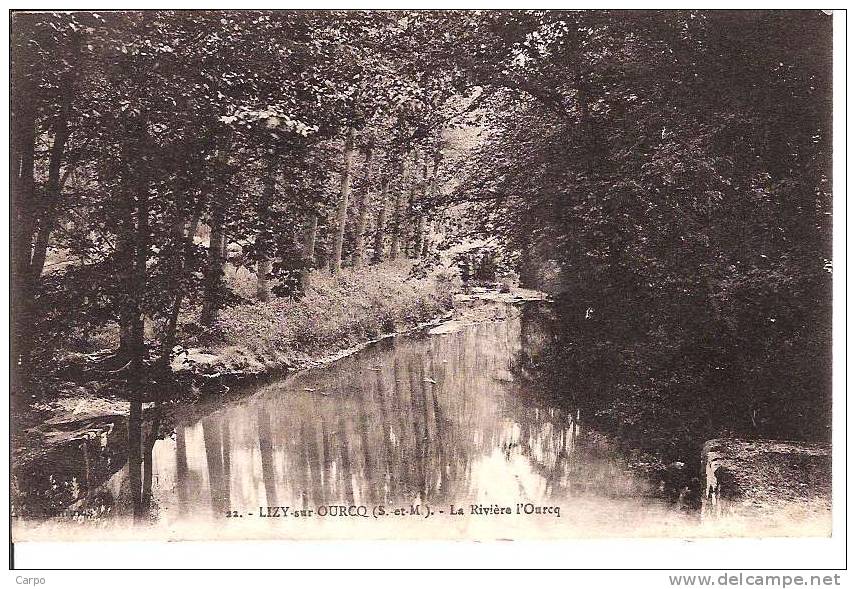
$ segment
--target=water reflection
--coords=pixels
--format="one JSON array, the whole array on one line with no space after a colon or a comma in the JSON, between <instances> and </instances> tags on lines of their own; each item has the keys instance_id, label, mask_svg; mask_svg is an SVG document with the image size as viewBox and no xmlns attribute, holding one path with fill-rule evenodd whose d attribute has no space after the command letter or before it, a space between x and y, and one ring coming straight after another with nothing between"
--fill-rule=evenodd
<instances>
[{"instance_id":1,"label":"water reflection","mask_svg":"<svg viewBox=\"0 0 856 589\"><path fill-rule=\"evenodd\" d=\"M56 424L45 436L51 443L48 450L38 459L27 462L17 468L13 474L13 510L15 517L26 519L43 519L58 515L78 521L98 520L107 517L127 517L139 523L145 521L152 513L154 491L159 485L153 456L156 442L161 436L162 411L157 407L143 411L142 403L131 401L128 415L92 415Z\"/></svg>"},{"instance_id":2,"label":"water reflection","mask_svg":"<svg viewBox=\"0 0 856 589\"><path fill-rule=\"evenodd\" d=\"M521 356L521 319L475 325L460 332L436 337L390 340L327 368L298 375L268 387L240 403L221 408L203 418L177 424L174 438L155 443L154 468L158 474L161 509L177 498L176 518L207 505L213 518L231 510L263 505L376 504L422 503L445 504L449 502L563 499L574 493L596 493L617 496L646 493L645 482L626 474L603 440L591 435L580 442L582 431L578 413L545 404L529 391L524 380L513 377ZM534 332L530 324L523 333ZM584 456L577 456L581 443Z\"/></svg>"},{"instance_id":3,"label":"water reflection","mask_svg":"<svg viewBox=\"0 0 856 589\"><path fill-rule=\"evenodd\" d=\"M551 336L541 314L531 312L430 337L400 337L382 342L326 368L305 372L264 387L253 395L205 410L191 419L174 416L174 434L158 436L162 420L160 411L143 416L139 407L131 407L127 459L121 469L93 468L92 450L87 450L86 493L71 506L74 510L93 509L103 515L127 515L130 508L135 519L167 524L190 521L221 523L227 513L257 511L259 506L288 505L304 509L326 504L409 505L483 502L513 504L528 502L566 506L577 498L639 498L654 493L646 481L629 473L603 438L585 428L577 411L561 407L529 387L526 374ZM581 509L588 509L586 500L577 502ZM96 500L93 481L100 483Z\"/></svg>"}]
</instances>

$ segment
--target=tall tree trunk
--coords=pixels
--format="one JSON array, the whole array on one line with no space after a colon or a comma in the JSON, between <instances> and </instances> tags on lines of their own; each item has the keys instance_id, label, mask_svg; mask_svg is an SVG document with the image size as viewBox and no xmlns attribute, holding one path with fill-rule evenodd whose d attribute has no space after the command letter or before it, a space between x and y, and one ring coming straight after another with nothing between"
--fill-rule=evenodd
<instances>
[{"instance_id":1,"label":"tall tree trunk","mask_svg":"<svg viewBox=\"0 0 856 589\"><path fill-rule=\"evenodd\" d=\"M170 362L172 349L175 343L178 319L185 292L181 284L173 300L173 305L164 332L161 347L160 365L165 366ZM187 264L191 255L194 237L199 223L199 214L194 214L185 234L184 223L180 223L179 236L183 244L183 255L180 263L179 274L182 281L186 278Z\"/></svg>"},{"instance_id":2,"label":"tall tree trunk","mask_svg":"<svg viewBox=\"0 0 856 589\"><path fill-rule=\"evenodd\" d=\"M139 175L137 191L137 224L134 267L133 314L131 326L133 356L132 370L142 370L142 364L146 354L145 347L143 304L146 288L147 270L146 266L149 248L149 203L147 170L143 169Z\"/></svg>"},{"instance_id":3,"label":"tall tree trunk","mask_svg":"<svg viewBox=\"0 0 856 589\"><path fill-rule=\"evenodd\" d=\"M436 210L437 206L437 201L439 194L439 167L442 157L439 141L434 153L433 166L429 195L431 201L430 206ZM427 235L423 237L421 257L425 257L428 255L430 247L430 241Z\"/></svg>"},{"instance_id":4,"label":"tall tree trunk","mask_svg":"<svg viewBox=\"0 0 856 589\"><path fill-rule=\"evenodd\" d=\"M402 182L400 188L396 193L393 212L393 218L392 239L390 249L390 259L394 260L398 257L400 250L401 235L404 222L402 211L402 207L406 202L406 192L408 189L410 169L407 163L407 156L401 161L401 174Z\"/></svg>"},{"instance_id":5,"label":"tall tree trunk","mask_svg":"<svg viewBox=\"0 0 856 589\"><path fill-rule=\"evenodd\" d=\"M419 150L415 148L413 152L412 174L409 192L405 208L406 213L404 226L402 228L402 235L400 239L404 242L405 254L408 257L414 257L412 248L413 240L411 239L415 234L416 228L413 224L415 217L414 210L415 198L417 193L417 189L420 183L419 178Z\"/></svg>"},{"instance_id":6,"label":"tall tree trunk","mask_svg":"<svg viewBox=\"0 0 856 589\"><path fill-rule=\"evenodd\" d=\"M257 287L256 292L258 300L262 302L268 302L270 299L269 276L272 269L271 261L264 255L262 255L257 263Z\"/></svg>"},{"instance_id":7,"label":"tall tree trunk","mask_svg":"<svg viewBox=\"0 0 856 589\"><path fill-rule=\"evenodd\" d=\"M378 207L378 212L377 225L375 230L374 245L373 262L378 263L382 262L384 258L384 246L387 215L387 196L389 184L389 179L387 175L383 173L381 181L381 190L380 201Z\"/></svg>"},{"instance_id":8,"label":"tall tree trunk","mask_svg":"<svg viewBox=\"0 0 856 589\"><path fill-rule=\"evenodd\" d=\"M320 268L325 272L329 273L331 266L331 259L332 239L331 232L333 229L328 215L324 226L324 238L320 253L315 254L319 259L318 267ZM316 243L316 252L318 252L318 246Z\"/></svg>"},{"instance_id":9,"label":"tall tree trunk","mask_svg":"<svg viewBox=\"0 0 856 589\"><path fill-rule=\"evenodd\" d=\"M30 278L30 265L32 254L34 227L35 180L34 176L36 124L35 112L30 108L22 108L23 112L17 117L16 128L15 152L13 159L15 187L15 194L13 212L16 216L13 228L19 237L16 241L13 261L18 269L18 273L23 277Z\"/></svg>"},{"instance_id":10,"label":"tall tree trunk","mask_svg":"<svg viewBox=\"0 0 856 589\"><path fill-rule=\"evenodd\" d=\"M224 259L222 246L221 242L224 230L224 215L222 197L218 195L213 198L210 222L210 229L208 253L208 262L205 273L204 295L200 321L203 326L212 326L216 321L220 305Z\"/></svg>"},{"instance_id":11,"label":"tall tree trunk","mask_svg":"<svg viewBox=\"0 0 856 589\"><path fill-rule=\"evenodd\" d=\"M340 185L340 198L337 211L336 224L336 231L333 245L332 258L332 273L338 273L341 269L343 241L347 216L348 200L350 191L351 177L351 169L353 164L354 152L354 130L351 126L348 131L345 141L343 151L343 167Z\"/></svg>"},{"instance_id":12,"label":"tall tree trunk","mask_svg":"<svg viewBox=\"0 0 856 589\"><path fill-rule=\"evenodd\" d=\"M316 253L317 238L318 218L318 214L313 214L310 223L309 229L307 235L307 239L306 250L309 261L314 264Z\"/></svg>"},{"instance_id":13,"label":"tall tree trunk","mask_svg":"<svg viewBox=\"0 0 856 589\"><path fill-rule=\"evenodd\" d=\"M131 158L131 150L127 145L123 145L121 160L121 183L119 197L119 213L117 219L117 238L116 261L120 273L122 288L120 292L118 303L119 309L119 354L124 358L133 358L132 326L133 316L134 255L134 242L135 228L134 221L135 203L132 189L130 164Z\"/></svg>"},{"instance_id":14,"label":"tall tree trunk","mask_svg":"<svg viewBox=\"0 0 856 589\"><path fill-rule=\"evenodd\" d=\"M210 186L211 202L209 223L210 231L209 236L208 263L205 270L203 302L200 323L205 326L212 326L216 322L221 303L223 287L223 269L226 257L225 246L225 225L228 196L222 189L223 181L220 186ZM231 137L227 136L224 140L224 144L218 149L215 161L215 177L220 178L226 173ZM186 242L188 258L193 243L196 227L193 226Z\"/></svg>"},{"instance_id":15,"label":"tall tree trunk","mask_svg":"<svg viewBox=\"0 0 856 589\"><path fill-rule=\"evenodd\" d=\"M11 295L12 317L12 362L13 392L26 388L29 372L32 325L33 289L30 266L33 241L33 203L35 194L34 171L34 160L36 128L36 113L27 76L19 65L13 69L12 99L11 103L12 133L10 172L12 179L11 225L12 239L12 291Z\"/></svg>"},{"instance_id":16,"label":"tall tree trunk","mask_svg":"<svg viewBox=\"0 0 856 589\"><path fill-rule=\"evenodd\" d=\"M142 406L144 378L143 374L145 351L143 309L142 305L146 282L146 263L149 246L149 209L146 153L143 126L142 122L138 122L137 135L134 147L125 151L125 169L130 177L126 186L133 187L133 192L128 195L129 201L136 204L136 224L127 226L126 230L134 230L133 237L129 240L128 279L126 283L127 301L125 308L126 349L130 357L129 386L132 398L130 407L129 426L129 463L130 483L134 505L133 513L135 522L141 521L144 515L142 499Z\"/></svg>"},{"instance_id":17,"label":"tall tree trunk","mask_svg":"<svg viewBox=\"0 0 856 589\"><path fill-rule=\"evenodd\" d=\"M301 272L301 291L304 291L308 285L309 276L314 265L315 261L315 251L318 221L318 216L314 212L310 217L306 233L303 251L304 253L303 268Z\"/></svg>"},{"instance_id":18,"label":"tall tree trunk","mask_svg":"<svg viewBox=\"0 0 856 589\"><path fill-rule=\"evenodd\" d=\"M422 163L422 175L418 190L418 202L414 204L417 214L417 223L415 228L414 243L414 257L419 259L422 254L423 244L425 237L427 223L426 212L427 205L426 198L428 179L428 158L426 153Z\"/></svg>"},{"instance_id":19,"label":"tall tree trunk","mask_svg":"<svg viewBox=\"0 0 856 589\"><path fill-rule=\"evenodd\" d=\"M60 107L54 130L54 136L50 152L46 192L43 202L38 231L34 246L31 273L35 285L40 278L44 267L49 239L55 225L62 183L61 167L64 159L65 150L70 133L68 122L71 105L71 96L64 96L64 102Z\"/></svg>"},{"instance_id":20,"label":"tall tree trunk","mask_svg":"<svg viewBox=\"0 0 856 589\"><path fill-rule=\"evenodd\" d=\"M43 270L50 236L55 226L59 198L64 179L61 175L61 168L64 158L67 141L70 135L69 120L76 88L77 68L69 68L61 77L59 84L59 105L54 127L54 136L49 157L48 178L39 221L38 235L35 242L31 267L31 274L36 285ZM73 61L80 56L81 38L75 35L71 39L68 60Z\"/></svg>"},{"instance_id":21,"label":"tall tree trunk","mask_svg":"<svg viewBox=\"0 0 856 589\"><path fill-rule=\"evenodd\" d=\"M371 192L372 192L372 177L373 149L370 144L366 150L363 177L364 186L360 194L360 199L358 205L358 217L355 232L354 266L359 268L363 266L365 261L365 233L368 215L368 210Z\"/></svg>"},{"instance_id":22,"label":"tall tree trunk","mask_svg":"<svg viewBox=\"0 0 856 589\"><path fill-rule=\"evenodd\" d=\"M427 239L426 241L427 225L427 219L425 211L420 211L417 224L417 233L414 246L414 255L417 259L421 259L425 254Z\"/></svg>"},{"instance_id":23,"label":"tall tree trunk","mask_svg":"<svg viewBox=\"0 0 856 589\"><path fill-rule=\"evenodd\" d=\"M274 191L274 179L275 167L272 155L269 160L266 172L263 181L264 186L262 195L259 202L258 212L260 227L256 242L257 252L257 298L264 303L270 300L269 275L271 271L270 252L271 242L269 221L270 217L270 209L273 203Z\"/></svg>"},{"instance_id":24,"label":"tall tree trunk","mask_svg":"<svg viewBox=\"0 0 856 589\"><path fill-rule=\"evenodd\" d=\"M175 243L177 261L175 263L175 289L173 293L173 301L163 329L158 364L162 368L168 365L175 336L180 309L184 294L183 289L185 265L189 254L186 235L187 227L187 218L184 214L187 200L184 195L188 187L182 182L176 182L176 212L173 227L172 238Z\"/></svg>"},{"instance_id":25,"label":"tall tree trunk","mask_svg":"<svg viewBox=\"0 0 856 589\"><path fill-rule=\"evenodd\" d=\"M121 274L122 288L119 302L119 347L118 354L124 358L129 359L133 357L134 351L132 327L134 312L133 300L134 268L134 201L132 193L127 185L123 185L121 189L120 203L121 208L117 222L117 244L116 259Z\"/></svg>"},{"instance_id":26,"label":"tall tree trunk","mask_svg":"<svg viewBox=\"0 0 856 589\"><path fill-rule=\"evenodd\" d=\"M132 388L139 384L145 355L143 301L146 285L146 264L149 247L149 211L147 153L143 123L139 120L129 133L129 139L134 145L128 145L123 154L125 206L120 234L120 263L124 270L124 303L122 307L120 348L129 358L133 383ZM141 391L133 390L135 395Z\"/></svg>"}]
</instances>

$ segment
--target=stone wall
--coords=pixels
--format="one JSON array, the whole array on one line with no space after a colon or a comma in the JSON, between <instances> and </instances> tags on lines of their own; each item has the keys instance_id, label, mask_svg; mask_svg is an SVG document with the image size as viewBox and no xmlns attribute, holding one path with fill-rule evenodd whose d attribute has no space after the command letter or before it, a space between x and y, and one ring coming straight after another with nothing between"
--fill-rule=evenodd
<instances>
[{"instance_id":1,"label":"stone wall","mask_svg":"<svg viewBox=\"0 0 856 589\"><path fill-rule=\"evenodd\" d=\"M728 517L749 518L764 523L779 524L784 517L798 525L802 520L815 522L820 518L829 518L831 511L831 447L826 444L773 440L751 440L722 438L706 441L702 451L702 518L709 519Z\"/></svg>"}]
</instances>

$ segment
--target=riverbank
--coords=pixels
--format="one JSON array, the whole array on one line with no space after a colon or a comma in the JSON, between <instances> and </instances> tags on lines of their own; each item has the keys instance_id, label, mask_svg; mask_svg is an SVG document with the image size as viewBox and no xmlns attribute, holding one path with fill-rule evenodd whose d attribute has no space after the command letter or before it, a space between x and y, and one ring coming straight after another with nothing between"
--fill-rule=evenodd
<instances>
[{"instance_id":1,"label":"riverbank","mask_svg":"<svg viewBox=\"0 0 856 589\"><path fill-rule=\"evenodd\" d=\"M224 308L214 329L205 331L194 329L195 308L182 317L168 384L152 383L144 408L151 405L158 396L162 402L192 401L210 394L222 393L239 384L323 364L353 352L378 339L424 326L451 316L455 294L461 286L441 274L419 279L409 277L412 261L398 260L362 269L344 269L337 277L321 271L311 273L305 294L301 299L275 298L266 303L256 302ZM98 375L87 366L89 359L111 351L107 349L93 354L69 354L39 377L40 384L27 398L12 397L12 451L17 460L27 461L43 453L47 447L96 434L112 416L127 415L129 409L125 382L112 374ZM237 292L250 286L239 270L229 269L226 278Z\"/></svg>"},{"instance_id":2,"label":"riverbank","mask_svg":"<svg viewBox=\"0 0 856 589\"><path fill-rule=\"evenodd\" d=\"M222 383L231 379L249 379L268 374L294 371L322 364L380 338L409 330L445 316L453 308L453 295L459 287L436 275L420 279L408 277L412 262L402 259L363 269L344 269L336 276L319 271L311 274L304 295L299 299L275 298L268 302L233 306L223 310L214 330L187 339L176 348L171 368L174 375L194 375L194 384L204 386L206 380Z\"/></svg>"},{"instance_id":3,"label":"riverbank","mask_svg":"<svg viewBox=\"0 0 856 589\"><path fill-rule=\"evenodd\" d=\"M156 399L166 403L191 403L207 397L225 395L251 383L329 363L351 354L380 339L435 326L451 329L500 318L497 310L505 305L546 298L537 291L516 288L507 293L480 287L464 289L459 282L442 271L421 279L410 277L411 260L398 260L362 269L345 268L337 277L318 270L310 275L305 295L299 299L275 298L266 303L257 302L225 308L213 330L202 332L194 329L195 312L182 317L168 384L153 383L143 404L144 410L153 406ZM95 354L71 354L41 379L42 384L29 398L13 398L12 450L16 460L26 462L44 454L47 449L73 440L100 435L116 416L127 416L130 408L124 381L108 376L92 378L84 362ZM238 293L249 295L253 284L240 270L228 269L226 279Z\"/></svg>"},{"instance_id":4,"label":"riverbank","mask_svg":"<svg viewBox=\"0 0 856 589\"><path fill-rule=\"evenodd\" d=\"M186 523L193 521L198 533L210 538L240 533L246 538L336 536L346 532L327 520L310 520L311 527L267 526L272 520L254 518L258 505L306 505L310 510L330 503L395 506L419 496L422 506L481 503L513 506L520 501L551 507L550 519L514 517L500 531L526 535L543 531L547 521L552 535L617 535L630 529L647 533L690 523L693 518L664 502L652 484L630 470L604 437L580 422L580 416L534 388L521 370L548 336L551 317L540 304L515 305L492 301L492 292L455 295L457 319L441 323L458 329L423 329L406 336L390 338L322 368L306 370L232 392L143 413L141 421L115 418L113 428L100 439L75 440L62 451L15 470L16 538L132 535L137 538L167 532L172 539L192 539ZM131 485L127 448L135 438L143 449L141 502L127 493ZM494 539L499 530L479 527L483 519L462 517L440 514L446 528ZM403 533L391 520L376 522L365 533L389 537ZM232 509L244 514L244 520L224 521L223 512ZM527 298L513 292L511 303Z\"/></svg>"}]
</instances>

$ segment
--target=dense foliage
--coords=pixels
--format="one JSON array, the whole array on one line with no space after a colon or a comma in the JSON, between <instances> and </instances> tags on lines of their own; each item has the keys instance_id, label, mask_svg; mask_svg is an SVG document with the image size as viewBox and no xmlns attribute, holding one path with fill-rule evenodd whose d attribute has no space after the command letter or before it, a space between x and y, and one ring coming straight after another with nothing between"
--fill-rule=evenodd
<instances>
[{"instance_id":1,"label":"dense foliage","mask_svg":"<svg viewBox=\"0 0 856 589\"><path fill-rule=\"evenodd\" d=\"M628 15L585 13L541 15L537 25L508 45L508 70L525 76L530 96L502 92L490 112L489 136L459 191L461 199L484 200L481 212L522 251L524 279L537 282L538 266L555 259L561 270L560 307L562 330L551 367L560 387L631 443L686 459L704 439L727 432L768 437L825 438L829 435L831 371L831 18L817 11L780 13L756 12L635 13Z\"/></svg>"},{"instance_id":2,"label":"dense foliage","mask_svg":"<svg viewBox=\"0 0 856 589\"><path fill-rule=\"evenodd\" d=\"M311 269L378 262L401 255L424 260L420 272L463 239L490 242L502 267L514 264L526 286L544 287L550 268L563 328L551 353L554 385L631 441L682 457L691 443L728 431L776 437L826 437L830 407L831 279L831 18L818 11L759 12L471 11L466 12L158 11L97 13L15 13L12 26L13 340L18 385L73 340L86 341L91 331L111 327L119 333L117 365L169 360L181 317L212 329L224 306L302 295ZM257 277L256 295L231 292L222 278L225 262L251 269ZM429 239L440 226L447 230L440 240ZM52 255L60 269L45 270Z\"/></svg>"}]
</instances>

